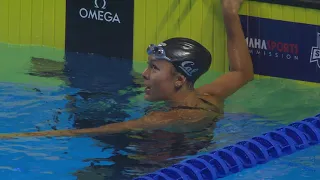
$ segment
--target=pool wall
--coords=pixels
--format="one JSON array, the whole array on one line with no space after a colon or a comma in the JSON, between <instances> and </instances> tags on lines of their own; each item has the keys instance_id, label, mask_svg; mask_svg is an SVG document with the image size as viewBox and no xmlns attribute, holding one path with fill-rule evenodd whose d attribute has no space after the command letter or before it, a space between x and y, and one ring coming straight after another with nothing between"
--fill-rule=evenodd
<instances>
[{"instance_id":1,"label":"pool wall","mask_svg":"<svg viewBox=\"0 0 320 180\"><path fill-rule=\"evenodd\" d=\"M1 0L0 5L0 22L1 26L0 37L1 46L14 45L33 45L25 52L21 53L22 58L14 58L9 61L0 54L0 58L12 69L21 68L29 63L31 56L47 58L56 61L64 61L64 51L91 53L97 53L105 56L129 59L133 59L132 67L135 71L141 72L144 67L139 63L146 59L145 47L151 43L157 43L171 37L182 36L194 39L204 44L212 52L214 61L211 68L218 72L224 72L228 70L228 64L226 50L226 40L220 7L220 0L188 0L184 1L174 0L155 0L151 1L143 0L107 0ZM256 78L275 77L292 79L307 82L319 82L320 80L315 78L320 72L320 64L317 68L317 56L311 64L310 55L313 44L316 48L317 34L320 23L319 10L253 1L246 1L241 9L242 21L247 25L244 29L247 37L254 34L257 39L281 43L283 48L298 46L303 47L307 46L307 49L298 52L291 52L290 56L299 55L298 64L284 58L275 58L276 49L268 49L267 53L273 53L272 57L261 58L261 55L253 55ZM284 22L290 22L293 28L291 34L282 30ZM301 38L294 39L290 42L292 36L303 37L312 34L312 38L305 40ZM270 33L260 34L262 24L270 29L264 30ZM6 52L6 57L16 54L17 50ZM302 66L310 77L297 68ZM313 30L304 31L305 27L310 29L309 25L313 25ZM248 21L248 16L259 18ZM274 73L278 65L281 72ZM284 65L290 72L282 70ZM267 23L280 25L277 27L272 26ZM298 32L304 32L304 35L298 36ZM279 32L280 36L271 36ZM263 19L272 20L267 22ZM254 21L260 23L249 23ZM252 32L255 27L257 31Z\"/></svg>"}]
</instances>

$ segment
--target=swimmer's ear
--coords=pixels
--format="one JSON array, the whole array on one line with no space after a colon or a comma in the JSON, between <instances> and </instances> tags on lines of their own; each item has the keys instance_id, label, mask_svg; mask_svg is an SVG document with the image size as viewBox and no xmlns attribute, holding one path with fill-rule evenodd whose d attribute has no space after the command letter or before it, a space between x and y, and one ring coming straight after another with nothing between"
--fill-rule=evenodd
<instances>
[{"instance_id":1,"label":"swimmer's ear","mask_svg":"<svg viewBox=\"0 0 320 180\"><path fill-rule=\"evenodd\" d=\"M175 87L178 88L182 87L183 84L187 82L185 81L187 81L185 76L184 76L179 73L176 75Z\"/></svg>"}]
</instances>

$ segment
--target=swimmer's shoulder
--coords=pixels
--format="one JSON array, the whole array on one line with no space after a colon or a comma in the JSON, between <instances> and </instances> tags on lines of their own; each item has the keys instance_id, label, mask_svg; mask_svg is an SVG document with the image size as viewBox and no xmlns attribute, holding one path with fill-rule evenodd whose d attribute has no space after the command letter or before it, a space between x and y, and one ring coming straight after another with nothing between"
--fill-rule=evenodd
<instances>
[{"instance_id":1,"label":"swimmer's shoulder","mask_svg":"<svg viewBox=\"0 0 320 180\"><path fill-rule=\"evenodd\" d=\"M151 112L149 115L149 123L151 120L154 125L154 123L159 124L158 129L159 130L166 130L164 131L179 133L184 132L199 131L204 129L204 127L208 127L217 121L217 119L221 116L220 113L218 113L214 111L209 111L198 109L176 109L166 112Z\"/></svg>"},{"instance_id":2,"label":"swimmer's shoulder","mask_svg":"<svg viewBox=\"0 0 320 180\"><path fill-rule=\"evenodd\" d=\"M206 102L206 104L210 106L211 105L219 109L219 112L223 112L224 102L224 100L223 100L217 96L214 96L207 93L201 93L197 91L196 90L198 98L201 99L201 100Z\"/></svg>"}]
</instances>

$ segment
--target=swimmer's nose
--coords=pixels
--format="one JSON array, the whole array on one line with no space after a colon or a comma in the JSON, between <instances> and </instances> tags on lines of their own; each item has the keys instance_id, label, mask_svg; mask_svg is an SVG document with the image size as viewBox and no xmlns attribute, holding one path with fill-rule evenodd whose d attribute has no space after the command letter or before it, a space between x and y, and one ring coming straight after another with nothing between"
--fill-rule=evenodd
<instances>
[{"instance_id":1,"label":"swimmer's nose","mask_svg":"<svg viewBox=\"0 0 320 180\"><path fill-rule=\"evenodd\" d=\"M142 74L142 75L144 79L148 79L149 77L149 68L146 68Z\"/></svg>"}]
</instances>

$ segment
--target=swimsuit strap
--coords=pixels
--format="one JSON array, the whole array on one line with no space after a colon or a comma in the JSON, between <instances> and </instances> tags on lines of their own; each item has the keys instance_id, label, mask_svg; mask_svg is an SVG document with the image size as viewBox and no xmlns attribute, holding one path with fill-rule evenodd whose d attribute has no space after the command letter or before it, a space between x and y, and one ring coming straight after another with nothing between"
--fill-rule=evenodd
<instances>
[{"instance_id":1,"label":"swimsuit strap","mask_svg":"<svg viewBox=\"0 0 320 180\"><path fill-rule=\"evenodd\" d=\"M202 98L198 98L201 100L206 104L211 105L209 106L213 106L213 109L211 108L194 107L190 106L179 106L171 107L171 109L195 109L209 111L213 111L219 113L221 113L220 109L214 104L213 104L206 100Z\"/></svg>"},{"instance_id":2,"label":"swimsuit strap","mask_svg":"<svg viewBox=\"0 0 320 180\"><path fill-rule=\"evenodd\" d=\"M198 107L184 106L174 106L176 107L171 107L171 109L197 109L202 110L206 110L208 109Z\"/></svg>"},{"instance_id":3,"label":"swimsuit strap","mask_svg":"<svg viewBox=\"0 0 320 180\"><path fill-rule=\"evenodd\" d=\"M204 99L199 97L200 101L201 100L206 104L212 106L214 110L213 111L220 113L222 113L220 109L221 108L216 107L218 106ZM212 111L211 109L210 111Z\"/></svg>"}]
</instances>

